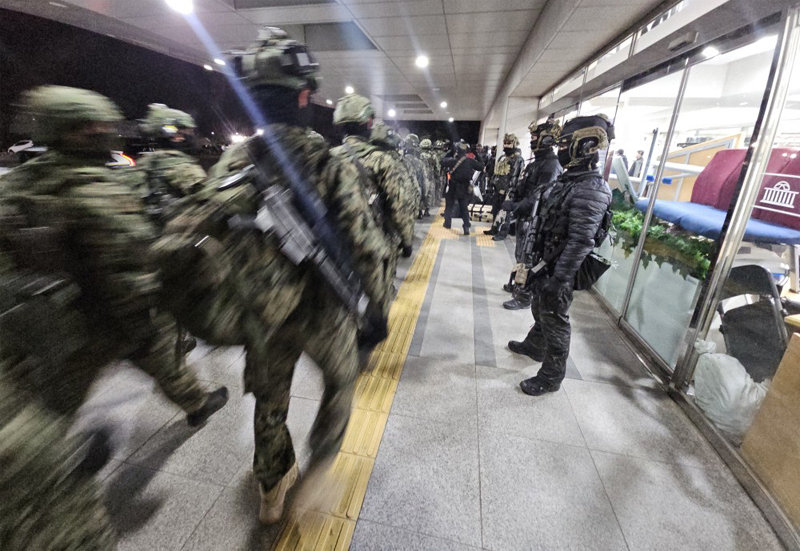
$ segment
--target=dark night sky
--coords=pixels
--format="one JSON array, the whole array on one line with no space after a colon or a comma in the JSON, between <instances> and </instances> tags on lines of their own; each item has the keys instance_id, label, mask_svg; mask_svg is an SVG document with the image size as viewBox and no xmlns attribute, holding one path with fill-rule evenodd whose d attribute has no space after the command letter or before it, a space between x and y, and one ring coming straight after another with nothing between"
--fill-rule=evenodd
<instances>
[{"instance_id":1,"label":"dark night sky","mask_svg":"<svg viewBox=\"0 0 800 551\"><path fill-rule=\"evenodd\" d=\"M110 97L120 106L127 117L134 119L144 116L148 103L160 102L192 114L199 125L200 134L207 135L212 131L226 136L235 131L248 133L253 130L233 91L220 73L206 71L201 67L99 34L56 22L0 8L0 145L4 146L19 136L11 136L12 106L22 91L40 84L57 84L91 89ZM477 139L479 122L460 122L449 124L436 121L401 121L399 125L421 134L454 139L463 138L471 142ZM332 109L314 105L313 127L328 138L337 137L331 123Z\"/></svg>"}]
</instances>

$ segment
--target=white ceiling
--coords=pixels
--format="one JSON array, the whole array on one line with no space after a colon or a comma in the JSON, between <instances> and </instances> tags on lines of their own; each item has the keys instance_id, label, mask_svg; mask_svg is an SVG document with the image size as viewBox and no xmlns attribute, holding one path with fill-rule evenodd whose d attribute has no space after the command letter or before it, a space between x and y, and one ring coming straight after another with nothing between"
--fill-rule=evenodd
<instances>
[{"instance_id":1,"label":"white ceiling","mask_svg":"<svg viewBox=\"0 0 800 551\"><path fill-rule=\"evenodd\" d=\"M221 50L244 47L256 37L258 27L267 24L283 27L298 40L304 40L302 24L354 22L377 48L373 50L316 51L324 79L314 101L321 103L341 97L347 84L371 98L379 115L385 117L390 107L397 107L398 119L441 120L451 116L458 120L482 120L549 0L306 0L246 0L238 0L238 5L295 4L281 7L236 8L237 0L194 0L196 15ZM39 14L116 36L199 63L209 59L205 47L182 17L169 9L163 0L37 0ZM540 57L526 79L513 92L523 97L540 95L662 0L584 0ZM395 100L382 100L383 95L411 94L419 96L424 104L408 108L430 108L431 114L405 113ZM13 0L0 0L0 6L33 11L30 3ZM418 69L413 61L420 52L430 56L430 66L425 70ZM447 108L438 107L443 99L449 103ZM86 16L93 20L85 23L79 19Z\"/></svg>"}]
</instances>

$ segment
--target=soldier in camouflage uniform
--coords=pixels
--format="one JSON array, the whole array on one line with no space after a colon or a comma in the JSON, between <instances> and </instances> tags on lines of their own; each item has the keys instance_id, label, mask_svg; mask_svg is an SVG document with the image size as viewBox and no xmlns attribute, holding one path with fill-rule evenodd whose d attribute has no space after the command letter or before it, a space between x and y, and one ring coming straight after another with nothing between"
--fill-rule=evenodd
<instances>
[{"instance_id":1,"label":"soldier in camouflage uniform","mask_svg":"<svg viewBox=\"0 0 800 551\"><path fill-rule=\"evenodd\" d=\"M169 224L158 248L164 255L165 277L186 300L183 309L189 331L204 339L206 330L227 344L245 344L245 391L255 395L253 471L261 492L260 521L274 524L282 517L285 496L300 474L286 422L295 363L305 351L322 370L326 389L310 437L313 464L318 466L338 452L350 415L351 403L358 371L358 344L373 344L385 337L387 293L389 247L371 215L357 169L350 161L331 156L324 141L314 138L302 124L311 93L316 89L318 66L305 46L292 40L280 29L264 28L257 41L232 61L265 121L263 133L227 150L212 170L205 189L189 198L195 205L185 210ZM372 334L358 333L359 317L344 304L315 258L296 258L268 222L267 198L270 193L289 194L295 206L309 200L327 207L327 219L347 253L372 308L367 309ZM218 276L202 267L204 262L218 262L229 271ZM307 225L317 229L322 220L308 220L303 210ZM309 185L306 197L299 197L295 190ZM186 272L199 275L186 286ZM206 302L196 308L194 297L202 297ZM213 242L222 243L217 253L212 246ZM212 252L199 259L204 249Z\"/></svg>"},{"instance_id":2,"label":"soldier in camouflage uniform","mask_svg":"<svg viewBox=\"0 0 800 551\"><path fill-rule=\"evenodd\" d=\"M434 207L439 204L441 197L438 193L439 183L441 171L441 161L432 149L431 139L425 138L420 143L421 152L420 157L428 166L430 178L430 182L428 195L429 205Z\"/></svg>"},{"instance_id":3,"label":"soldier in camouflage uniform","mask_svg":"<svg viewBox=\"0 0 800 551\"><path fill-rule=\"evenodd\" d=\"M497 162L491 182L494 191L492 200L493 227L483 233L494 236L493 240L499 241L505 239L508 235L510 223L509 215L501 207L504 201L513 199L517 183L524 169L524 160L518 150L518 138L513 134L505 134L503 142L503 154Z\"/></svg>"},{"instance_id":4,"label":"soldier in camouflage uniform","mask_svg":"<svg viewBox=\"0 0 800 551\"><path fill-rule=\"evenodd\" d=\"M0 371L0 490L0 549L7 551L110 551L115 548L115 536L103 507L101 491L92 476L101 465L88 460L96 454L90 439L75 437L65 438L68 428L68 422L43 409L32 396L20 391L4 371Z\"/></svg>"},{"instance_id":5,"label":"soldier in camouflage uniform","mask_svg":"<svg viewBox=\"0 0 800 551\"><path fill-rule=\"evenodd\" d=\"M417 181L420 191L420 202L418 210L418 218L421 219L429 214L428 194L431 182L431 177L427 163L423 162L420 156L419 139L417 135L412 133L406 137L404 147L404 161L412 174L416 175Z\"/></svg>"},{"instance_id":6,"label":"soldier in camouflage uniform","mask_svg":"<svg viewBox=\"0 0 800 551\"><path fill-rule=\"evenodd\" d=\"M148 248L157 235L153 226L141 213L141 204L116 172L104 166L121 113L108 98L86 90L57 86L42 86L25 94L24 109L37 123L31 134L50 148L44 155L15 169L0 178L0 295L3 299L4 322L0 337L0 363L20 388L38 397L47 408L69 417L78 409L101 368L113 360L128 359L155 379L163 393L186 412L189 425L198 426L227 402L227 388L208 393L176 353L176 328L172 317L155 309L161 288ZM56 308L69 310L70 316L54 317L47 312Z\"/></svg>"},{"instance_id":7,"label":"soldier in camouflage uniform","mask_svg":"<svg viewBox=\"0 0 800 551\"><path fill-rule=\"evenodd\" d=\"M375 215L376 224L383 229L391 246L392 257L389 272L393 278L396 270L397 252L401 250L404 257L411 256L414 232L415 196L408 194L412 184L408 181L409 175L400 161L368 141L374 118L374 111L368 99L354 93L338 100L333 117L334 124L343 127L345 135L342 145L331 150L332 155L347 158L353 161L363 174L371 207Z\"/></svg>"},{"instance_id":8,"label":"soldier in camouflage uniform","mask_svg":"<svg viewBox=\"0 0 800 551\"><path fill-rule=\"evenodd\" d=\"M420 200L420 192L416 177L410 171L400 151L402 141L398 135L388 126L384 123L379 121L374 123L370 133L369 142L377 147L397 162L406 175L404 181L408 187L405 191L405 196L408 197L408 207L412 213L412 217L417 214Z\"/></svg>"}]
</instances>

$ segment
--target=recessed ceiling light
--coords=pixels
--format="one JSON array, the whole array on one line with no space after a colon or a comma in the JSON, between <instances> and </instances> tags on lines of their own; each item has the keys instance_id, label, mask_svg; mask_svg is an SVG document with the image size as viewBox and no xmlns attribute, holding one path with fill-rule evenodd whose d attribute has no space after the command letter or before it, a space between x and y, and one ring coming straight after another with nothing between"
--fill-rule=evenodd
<instances>
[{"instance_id":1,"label":"recessed ceiling light","mask_svg":"<svg viewBox=\"0 0 800 551\"><path fill-rule=\"evenodd\" d=\"M426 68L429 64L429 58L425 55L418 55L415 61L415 65L420 68Z\"/></svg>"},{"instance_id":2,"label":"recessed ceiling light","mask_svg":"<svg viewBox=\"0 0 800 551\"><path fill-rule=\"evenodd\" d=\"M448 104L447 103L446 101L442 101L440 104L441 109L442 108L446 108Z\"/></svg>"},{"instance_id":3,"label":"recessed ceiling light","mask_svg":"<svg viewBox=\"0 0 800 551\"><path fill-rule=\"evenodd\" d=\"M65 5L57 2L50 1L49 4L55 7L62 8L66 8L69 7Z\"/></svg>"},{"instance_id":4,"label":"recessed ceiling light","mask_svg":"<svg viewBox=\"0 0 800 551\"><path fill-rule=\"evenodd\" d=\"M715 57L716 56L720 54L720 53L719 49L713 46L708 46L702 51L702 55L707 58Z\"/></svg>"},{"instance_id":5,"label":"recessed ceiling light","mask_svg":"<svg viewBox=\"0 0 800 551\"><path fill-rule=\"evenodd\" d=\"M448 120L448 122L452 123L453 121L454 123L454 118L452 117L451 116Z\"/></svg>"},{"instance_id":6,"label":"recessed ceiling light","mask_svg":"<svg viewBox=\"0 0 800 551\"><path fill-rule=\"evenodd\" d=\"M175 11L184 15L192 14L194 9L193 0L165 0L166 4Z\"/></svg>"},{"instance_id":7,"label":"recessed ceiling light","mask_svg":"<svg viewBox=\"0 0 800 551\"><path fill-rule=\"evenodd\" d=\"M345 93L348 94L352 94L354 93L354 89L353 86L349 85L348 84L345 88Z\"/></svg>"},{"instance_id":8,"label":"recessed ceiling light","mask_svg":"<svg viewBox=\"0 0 800 551\"><path fill-rule=\"evenodd\" d=\"M221 66L225 66L226 64L227 63L223 60L219 58L214 58L214 63Z\"/></svg>"},{"instance_id":9,"label":"recessed ceiling light","mask_svg":"<svg viewBox=\"0 0 800 551\"><path fill-rule=\"evenodd\" d=\"M395 117L396 115L396 110L392 108L390 108L387 113L389 117Z\"/></svg>"},{"instance_id":10,"label":"recessed ceiling light","mask_svg":"<svg viewBox=\"0 0 800 551\"><path fill-rule=\"evenodd\" d=\"M333 105L333 101L330 99L326 99L326 104L329 105Z\"/></svg>"},{"instance_id":11,"label":"recessed ceiling light","mask_svg":"<svg viewBox=\"0 0 800 551\"><path fill-rule=\"evenodd\" d=\"M745 106L749 104L749 102L748 102L744 101L746 102L742 102L738 105L742 106Z\"/></svg>"},{"instance_id":12,"label":"recessed ceiling light","mask_svg":"<svg viewBox=\"0 0 800 551\"><path fill-rule=\"evenodd\" d=\"M205 70L209 71L213 71L213 67L212 66L208 64L204 64L203 67Z\"/></svg>"}]
</instances>

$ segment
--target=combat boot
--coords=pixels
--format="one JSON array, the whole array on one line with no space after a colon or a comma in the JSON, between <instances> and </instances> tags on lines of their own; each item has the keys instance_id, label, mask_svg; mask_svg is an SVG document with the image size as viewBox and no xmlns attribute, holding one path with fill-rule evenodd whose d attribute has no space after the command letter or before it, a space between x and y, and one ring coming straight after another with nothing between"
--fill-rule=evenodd
<instances>
[{"instance_id":1,"label":"combat boot","mask_svg":"<svg viewBox=\"0 0 800 551\"><path fill-rule=\"evenodd\" d=\"M260 522L264 524L273 524L279 521L283 515L285 498L287 493L297 481L299 475L299 471L296 461L289 470L277 484L271 489L266 492L259 483L260 497L261 495L259 517Z\"/></svg>"},{"instance_id":2,"label":"combat boot","mask_svg":"<svg viewBox=\"0 0 800 551\"><path fill-rule=\"evenodd\" d=\"M222 386L216 390L208 393L205 403L196 411L187 414L187 422L189 426L196 427L206 422L212 415L223 407L228 402L228 391L226 387Z\"/></svg>"},{"instance_id":3,"label":"combat boot","mask_svg":"<svg viewBox=\"0 0 800 551\"><path fill-rule=\"evenodd\" d=\"M531 301L525 301L515 297L510 300L503 303L503 307L508 310L517 310L529 308L531 305Z\"/></svg>"},{"instance_id":4,"label":"combat boot","mask_svg":"<svg viewBox=\"0 0 800 551\"><path fill-rule=\"evenodd\" d=\"M469 236L470 234L470 228L468 227L464 227L463 230L463 232L465 236Z\"/></svg>"},{"instance_id":5,"label":"combat boot","mask_svg":"<svg viewBox=\"0 0 800 551\"><path fill-rule=\"evenodd\" d=\"M553 384L540 380L535 376L520 382L520 387L525 394L532 396L539 396L547 393L559 391L560 387L560 383Z\"/></svg>"},{"instance_id":6,"label":"combat boot","mask_svg":"<svg viewBox=\"0 0 800 551\"><path fill-rule=\"evenodd\" d=\"M538 362L543 361L545 354L544 349L535 347L523 341L509 341L507 347L508 345L509 350L517 354L525 355Z\"/></svg>"}]
</instances>

